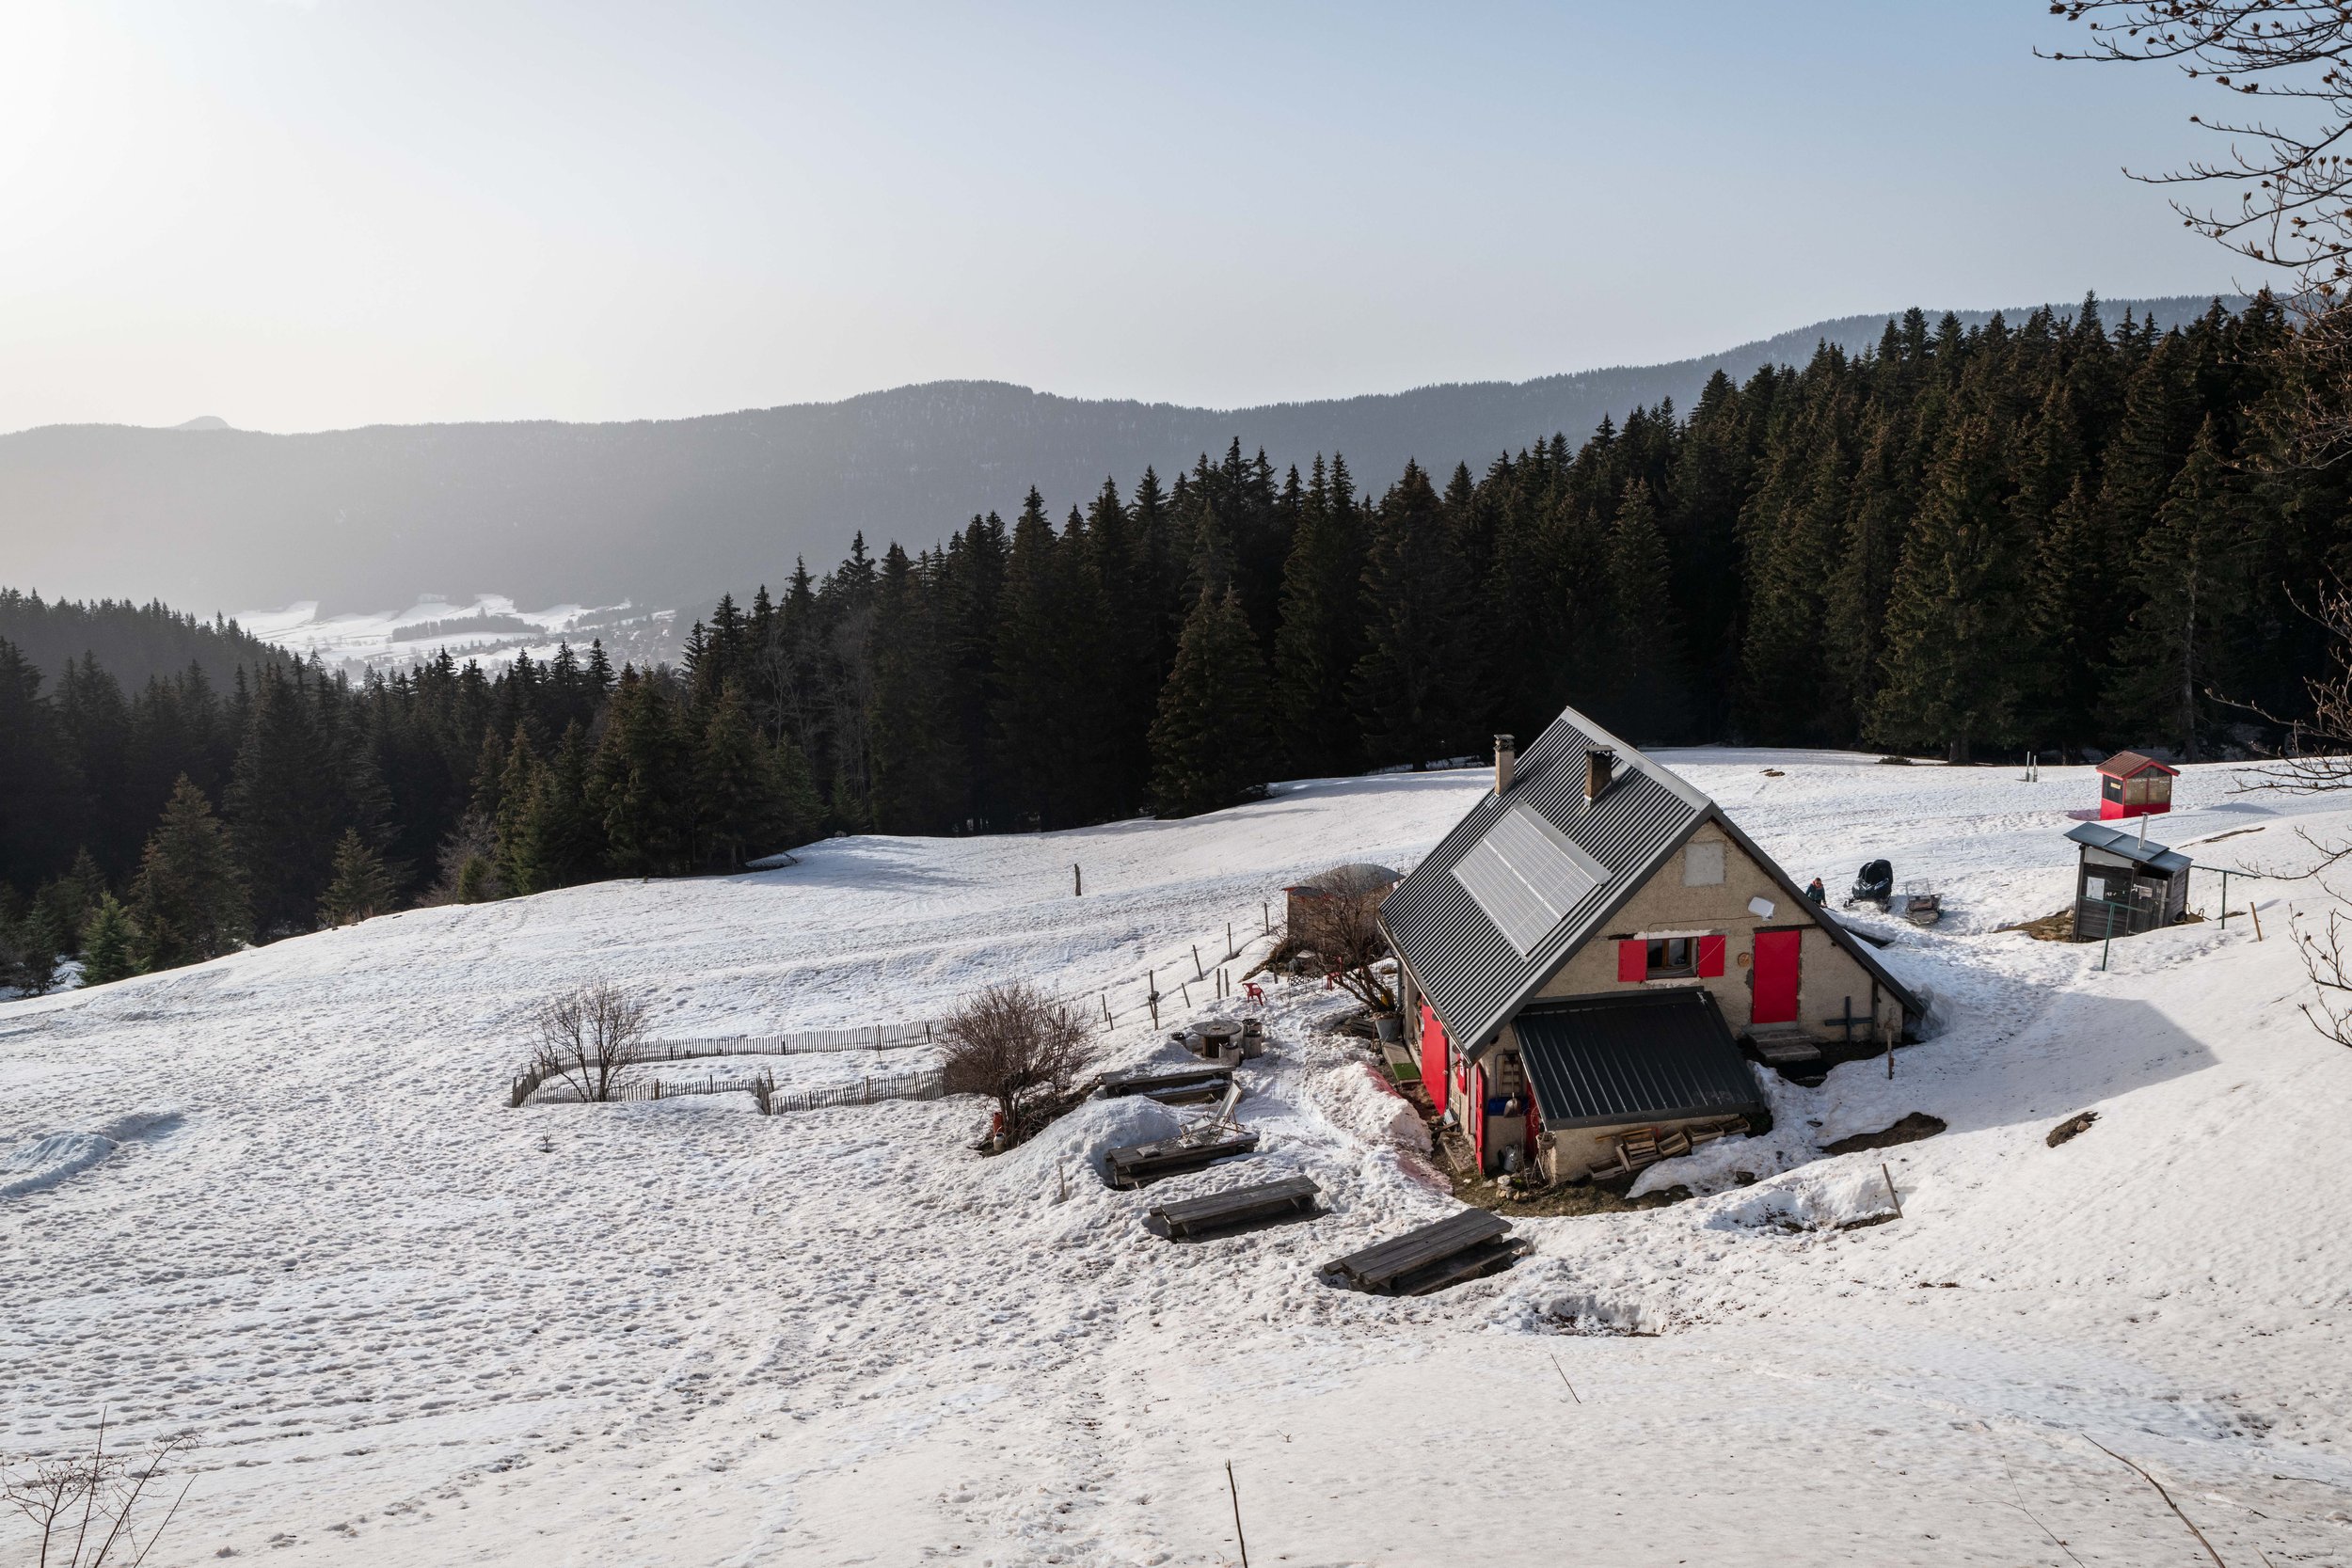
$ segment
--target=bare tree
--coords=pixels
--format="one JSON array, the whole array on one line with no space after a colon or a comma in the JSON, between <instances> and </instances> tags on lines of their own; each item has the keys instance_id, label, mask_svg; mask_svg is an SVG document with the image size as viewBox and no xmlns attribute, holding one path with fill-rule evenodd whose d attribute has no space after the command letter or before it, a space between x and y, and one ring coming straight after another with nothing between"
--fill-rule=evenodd
<instances>
[{"instance_id":1,"label":"bare tree","mask_svg":"<svg viewBox=\"0 0 2352 1568\"><path fill-rule=\"evenodd\" d=\"M1316 954L1338 985L1377 1012L1393 1011L1398 1004L1376 966L1391 950L1379 917L1380 903L1393 885L1392 876L1372 866L1347 865L1321 875L1312 884L1320 895L1302 902L1290 935L1299 945Z\"/></svg>"},{"instance_id":2,"label":"bare tree","mask_svg":"<svg viewBox=\"0 0 2352 1568\"><path fill-rule=\"evenodd\" d=\"M2298 918L2293 930L2309 974L2318 991L2316 1002L2301 1006L2306 1017L2320 1033L2340 1045L2352 1047L2352 952L2347 952L2345 922L2343 911L2331 909L2321 930L2307 928Z\"/></svg>"},{"instance_id":3,"label":"bare tree","mask_svg":"<svg viewBox=\"0 0 2352 1568\"><path fill-rule=\"evenodd\" d=\"M170 1455L184 1444L183 1437L164 1440L135 1459L106 1453L103 1413L90 1454L41 1462L0 1475L0 1498L23 1515L39 1533L35 1568L100 1568L112 1561L135 1568L145 1560L178 1511L193 1476L141 1545L137 1539L136 1513Z\"/></svg>"},{"instance_id":4,"label":"bare tree","mask_svg":"<svg viewBox=\"0 0 2352 1568\"><path fill-rule=\"evenodd\" d=\"M615 1099L645 1032L651 1007L642 995L599 978L545 1003L534 1017L539 1037L532 1066L540 1080L561 1079L585 1101L601 1102Z\"/></svg>"},{"instance_id":5,"label":"bare tree","mask_svg":"<svg viewBox=\"0 0 2352 1568\"><path fill-rule=\"evenodd\" d=\"M981 1094L995 1101L1004 1148L1019 1143L1045 1120L1053 1107L1071 1097L1098 1054L1086 1016L1025 982L1013 982L990 988L964 1000L945 1022L944 1087L948 1094Z\"/></svg>"},{"instance_id":6,"label":"bare tree","mask_svg":"<svg viewBox=\"0 0 2352 1568\"><path fill-rule=\"evenodd\" d=\"M2217 118L2192 115L2191 121L2228 139L2227 155L2158 174L2131 174L2148 183L2235 190L2235 208L2172 199L2185 225L2250 260L2291 273L2301 327L2283 350L2280 434L2286 438L2272 461L2323 467L2352 453L2352 9L2335 0L2052 0L2051 12L2086 25L2090 43L2080 52L2050 52L2055 59L2168 63L2228 94L2233 107Z\"/></svg>"},{"instance_id":7,"label":"bare tree","mask_svg":"<svg viewBox=\"0 0 2352 1568\"><path fill-rule=\"evenodd\" d=\"M2265 110L2227 111L2220 119L2192 115L2192 122L2229 139L2228 154L2216 161L2194 160L2174 172L2132 176L2154 184L2238 187L2236 210L2202 208L2175 199L2185 224L2250 260L2293 270L2304 287L2333 302L2352 277L2352 10L2336 0L2053 0L2052 13L2086 24L2090 42L2082 52L2052 52L2057 59L2171 63L2233 98L2265 100Z\"/></svg>"}]
</instances>

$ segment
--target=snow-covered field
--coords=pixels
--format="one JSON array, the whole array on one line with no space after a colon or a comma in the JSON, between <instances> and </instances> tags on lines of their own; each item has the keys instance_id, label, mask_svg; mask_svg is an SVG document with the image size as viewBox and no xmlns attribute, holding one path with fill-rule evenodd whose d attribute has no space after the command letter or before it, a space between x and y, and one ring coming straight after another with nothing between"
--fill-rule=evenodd
<instances>
[{"instance_id":1,"label":"snow-covered field","mask_svg":"<svg viewBox=\"0 0 2352 1568\"><path fill-rule=\"evenodd\" d=\"M372 670L389 673L449 653L462 662L470 658L490 669L502 668L525 651L536 661L552 657L563 641L583 652L592 640L601 640L615 669L629 659L642 664L676 659L684 633L674 611L636 610L628 604L596 608L569 604L527 611L504 595L478 594L461 602L426 594L404 611L326 613L318 600L303 600L282 607L245 611L233 617L246 631L305 658L316 656L329 667L357 676Z\"/></svg>"},{"instance_id":2,"label":"snow-covered field","mask_svg":"<svg viewBox=\"0 0 2352 1568\"><path fill-rule=\"evenodd\" d=\"M415 911L86 993L0 1006L0 1449L40 1454L85 1442L102 1406L133 1436L192 1432L197 1481L155 1564L260 1555L279 1563L1209 1563L1237 1560L1224 1465L1232 1462L1253 1563L2198 1563L2205 1555L2152 1488L2091 1440L2146 1465L2231 1564L2352 1562L2351 1054L2309 1029L2287 920L2312 883L2252 883L2267 941L2242 916L2090 948L2041 943L1993 927L2060 909L2073 887L2064 811L2096 800L2088 769L1895 768L1834 754L1705 751L1669 755L1804 879L1842 886L1877 854L1944 893L1951 915L1932 932L1877 922L1894 965L1937 998L1934 1038L1809 1089L1777 1087L1778 1130L1660 1174L1714 1194L1647 1213L1518 1222L1536 1252L1508 1274L1421 1301L1365 1298L1317 1283L1319 1261L1451 1209L1402 1103L1381 1087L1318 983L1272 992L1273 1053L1247 1072L1262 1158L1121 1195L1087 1174L1091 1153L1173 1124L1157 1107L1095 1102L1014 1155L984 1162L965 1147L987 1118L975 1101L901 1102L759 1118L745 1097L507 1111L502 1095L536 1001L595 973L647 987L673 1038L916 1020L999 976L1131 999L1300 874L1342 859L1410 864L1486 782L1479 771L1311 784L1212 817L996 840L832 840L787 870L721 880L606 884L489 906ZM2194 768L2155 834L2217 865L2300 864L2294 827L2352 834L2352 815L2233 790L2227 768ZM1158 1242L1136 1225L1148 1203L1297 1169L1323 1184L1328 1217L1194 1245ZM1815 1146L1921 1110L1950 1123L1930 1141L1829 1160ZM1872 1212L1882 1160L1900 1190L1901 1220L1838 1231L1802 1221ZM855 1070L854 1054L777 1061L787 1088ZM1162 1051L1130 999L1110 1045L1121 1061ZM2085 1108L2100 1121L2058 1149L2045 1132Z\"/></svg>"}]
</instances>

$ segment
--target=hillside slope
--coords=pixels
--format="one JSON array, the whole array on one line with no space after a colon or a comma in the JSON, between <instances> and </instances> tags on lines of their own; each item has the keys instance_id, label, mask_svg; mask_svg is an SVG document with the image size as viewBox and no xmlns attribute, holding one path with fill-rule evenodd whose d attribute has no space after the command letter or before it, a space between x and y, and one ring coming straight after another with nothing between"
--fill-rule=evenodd
<instances>
[{"instance_id":1,"label":"hillside slope","mask_svg":"<svg viewBox=\"0 0 2352 1568\"><path fill-rule=\"evenodd\" d=\"M1659 1174L1715 1194L1649 1213L1520 1222L1536 1253L1506 1275L1417 1302L1343 1294L1315 1281L1321 1260L1451 1209L1401 1102L1381 1089L1318 983L1276 988L1243 1116L1265 1139L1257 1161L1122 1195L1090 1178L1089 1154L1167 1125L1167 1112L1097 1101L1004 1160L969 1152L985 1113L968 1100L755 1117L744 1097L507 1111L501 1096L536 999L598 971L653 990L670 1038L921 1018L981 981L1022 974L1120 1008L1117 1058L1167 1051L1134 1008L1147 968L1166 987L1296 873L1344 858L1410 864L1486 784L1477 772L1312 783L1214 816L987 840L829 840L786 871L694 882L604 884L494 905L409 912L87 993L0 1006L2 1223L30 1240L0 1256L3 1449L40 1454L84 1440L103 1405L127 1436L192 1432L197 1482L158 1563L263 1555L278 1563L1210 1563L1234 1560L1224 1462L1236 1473L1253 1561L2191 1564L2198 1549L2146 1484L2087 1439L2146 1465L2233 1563L2352 1557L2352 1373L2340 1344L2352 1299L2352 1171L2334 1156L2352 1101L2352 1056L2308 1029L2281 899L2316 903L2307 883L2262 889L2266 942L2240 916L2094 948L2036 943L1995 927L2059 907L2072 885L2063 811L2095 796L2087 769L1883 768L1852 756L1712 750L1667 754L1803 879L1841 883L1875 853L1942 890L1953 913L1932 932L1879 923L1891 964L1936 998L1932 1038L1809 1089L1776 1085L1777 1131ZM2352 814L2233 792L2227 768L2191 768L2165 832L2217 864L2285 858L2295 826L2352 832ZM1139 1232L1145 1204L1289 1169L1314 1175L1333 1212L1314 1222L1191 1246ZM1950 1123L1929 1142L1827 1160L1813 1147L1919 1109ZM1792 1215L1872 1213L1885 1164L1904 1217L1863 1229L1806 1229ZM870 1053L785 1061L788 1086L904 1063ZM2058 1149L2043 1132L2088 1107L2101 1121Z\"/></svg>"},{"instance_id":2,"label":"hillside slope","mask_svg":"<svg viewBox=\"0 0 2352 1568\"><path fill-rule=\"evenodd\" d=\"M1562 433L1579 441L1604 419L1669 397L1687 406L1716 369L1741 378L1765 363L1803 362L1823 339L1855 350L1876 341L1886 318L1869 314L1818 324L1713 356L1650 367L1597 370L1525 382L1438 386L1391 394L1221 411L1125 401L1080 401L992 382L942 382L807 404L680 420L593 425L532 422L382 427L306 435L61 425L0 436L0 526L8 535L9 581L49 593L154 595L210 613L316 599L331 613L389 610L423 594L502 594L525 604L702 605L724 588L780 582L800 554L820 569L845 553L854 531L919 547L990 508L1010 516L1034 483L1058 512L1092 498L1107 475L1129 487L1150 464L1165 478L1236 438L1282 466L1342 451L1363 485L1385 487L1411 456L1440 472ZM2106 302L2108 321L2133 309L2169 325L2195 317L2210 301L2188 297Z\"/></svg>"}]
</instances>

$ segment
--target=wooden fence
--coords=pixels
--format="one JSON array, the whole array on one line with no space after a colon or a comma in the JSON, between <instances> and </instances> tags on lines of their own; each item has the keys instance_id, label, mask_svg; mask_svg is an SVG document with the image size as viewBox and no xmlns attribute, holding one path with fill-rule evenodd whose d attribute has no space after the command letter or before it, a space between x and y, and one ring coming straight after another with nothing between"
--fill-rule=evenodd
<instances>
[{"instance_id":1,"label":"wooden fence","mask_svg":"<svg viewBox=\"0 0 2352 1568\"><path fill-rule=\"evenodd\" d=\"M772 1074L763 1071L678 1079L660 1077L631 1080L615 1087L609 1102L650 1101L686 1097L733 1093L750 1093L763 1115L898 1100L933 1100L943 1093L943 1079L937 1069L867 1078L790 1094L777 1093ZM578 1087L558 1078L537 1085L531 1101L543 1104L589 1102Z\"/></svg>"}]
</instances>

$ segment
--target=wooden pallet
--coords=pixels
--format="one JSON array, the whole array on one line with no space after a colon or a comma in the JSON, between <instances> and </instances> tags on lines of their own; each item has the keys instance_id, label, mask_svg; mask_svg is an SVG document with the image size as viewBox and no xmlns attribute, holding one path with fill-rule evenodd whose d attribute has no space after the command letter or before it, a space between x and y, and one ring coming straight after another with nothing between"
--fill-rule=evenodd
<instances>
[{"instance_id":1,"label":"wooden pallet","mask_svg":"<svg viewBox=\"0 0 2352 1568\"><path fill-rule=\"evenodd\" d=\"M1507 1240L1512 1224L1491 1211L1472 1208L1326 1264L1322 1272L1353 1288L1374 1293L1419 1296L1506 1268L1519 1253L1518 1243Z\"/></svg>"},{"instance_id":2,"label":"wooden pallet","mask_svg":"<svg viewBox=\"0 0 2352 1568\"><path fill-rule=\"evenodd\" d=\"M1154 1207L1149 1211L1147 1222L1156 1232L1173 1240L1188 1239L1261 1221L1299 1217L1312 1212L1320 1191L1311 1179L1300 1176Z\"/></svg>"},{"instance_id":3,"label":"wooden pallet","mask_svg":"<svg viewBox=\"0 0 2352 1568\"><path fill-rule=\"evenodd\" d=\"M1104 1157L1114 1188L1136 1188L1167 1176L1201 1167L1224 1159L1253 1152L1259 1141L1256 1132L1240 1132L1222 1137L1188 1143L1183 1136L1110 1149Z\"/></svg>"}]
</instances>

